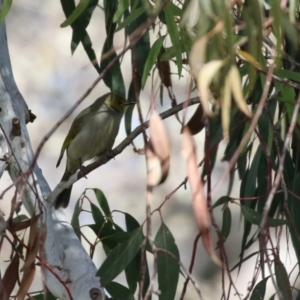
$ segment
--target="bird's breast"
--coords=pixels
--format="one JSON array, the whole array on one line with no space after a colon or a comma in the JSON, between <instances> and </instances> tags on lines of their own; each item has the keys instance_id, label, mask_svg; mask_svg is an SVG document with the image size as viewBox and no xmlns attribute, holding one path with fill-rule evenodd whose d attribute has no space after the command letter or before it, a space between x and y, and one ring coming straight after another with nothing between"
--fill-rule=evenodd
<instances>
[{"instance_id":1,"label":"bird's breast","mask_svg":"<svg viewBox=\"0 0 300 300\"><path fill-rule=\"evenodd\" d=\"M90 116L88 121L83 127L70 144L68 148L68 158L74 160L80 160L82 164L84 161L92 159L96 156L100 154L107 149L111 149L113 145L118 132L122 115L114 112L106 111L102 112L100 111Z\"/></svg>"}]
</instances>

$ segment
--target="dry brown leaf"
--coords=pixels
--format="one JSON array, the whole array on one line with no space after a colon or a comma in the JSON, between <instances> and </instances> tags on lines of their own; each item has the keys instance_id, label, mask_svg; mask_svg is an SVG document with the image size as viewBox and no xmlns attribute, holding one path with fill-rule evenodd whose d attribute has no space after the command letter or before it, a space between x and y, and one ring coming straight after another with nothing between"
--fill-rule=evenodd
<instances>
[{"instance_id":1,"label":"dry brown leaf","mask_svg":"<svg viewBox=\"0 0 300 300\"><path fill-rule=\"evenodd\" d=\"M165 52L165 48L163 47L162 47L160 52L159 57L157 61L157 66L159 75L163 85L168 88L171 87L172 87L172 82L171 75L170 64L169 60L165 61L161 61L160 58Z\"/></svg>"},{"instance_id":2,"label":"dry brown leaf","mask_svg":"<svg viewBox=\"0 0 300 300\"><path fill-rule=\"evenodd\" d=\"M15 232L26 229L27 228L31 225L31 220L29 219L24 221L12 223L9 229L10 229L11 232Z\"/></svg>"},{"instance_id":3,"label":"dry brown leaf","mask_svg":"<svg viewBox=\"0 0 300 300\"><path fill-rule=\"evenodd\" d=\"M20 300L24 299L31 285L34 278L35 272L35 259L40 248L45 240L46 236L46 229L44 225L39 223L40 215L34 215L31 219L31 224L28 245L25 262L21 269L24 273L21 281L20 288L17 294L17 299Z\"/></svg>"},{"instance_id":4,"label":"dry brown leaf","mask_svg":"<svg viewBox=\"0 0 300 300\"><path fill-rule=\"evenodd\" d=\"M204 65L200 70L197 77L197 85L199 93L201 103L202 103L204 111L210 116L214 115L210 108L210 103L215 100L211 92L210 87L212 80L217 73L224 64L224 61L220 60L213 60Z\"/></svg>"},{"instance_id":5,"label":"dry brown leaf","mask_svg":"<svg viewBox=\"0 0 300 300\"><path fill-rule=\"evenodd\" d=\"M236 51L237 55L243 60L246 61L254 66L254 67L259 68L261 67L258 61L249 53L245 51L241 50L237 48Z\"/></svg>"},{"instance_id":6,"label":"dry brown leaf","mask_svg":"<svg viewBox=\"0 0 300 300\"><path fill-rule=\"evenodd\" d=\"M41 215L35 215L31 218L30 231L28 245L25 262L22 268L21 267L21 271L26 271L26 268L30 267L34 262L39 249L39 239L40 233L38 225L38 220L40 216Z\"/></svg>"},{"instance_id":7,"label":"dry brown leaf","mask_svg":"<svg viewBox=\"0 0 300 300\"><path fill-rule=\"evenodd\" d=\"M4 275L2 282L3 291L2 292L2 299L0 300L8 300L18 279L19 271L19 256L16 252L13 258L7 268Z\"/></svg>"},{"instance_id":8,"label":"dry brown leaf","mask_svg":"<svg viewBox=\"0 0 300 300\"><path fill-rule=\"evenodd\" d=\"M190 119L186 125L192 135L194 135L198 133L203 129L205 125L203 119L203 109L202 104L199 104L196 110L193 115Z\"/></svg>"},{"instance_id":9,"label":"dry brown leaf","mask_svg":"<svg viewBox=\"0 0 300 300\"><path fill-rule=\"evenodd\" d=\"M35 266L33 262L32 264L25 269L24 272L21 282L20 287L17 293L17 300L23 300L25 297L31 285L34 278L35 272Z\"/></svg>"},{"instance_id":10,"label":"dry brown leaf","mask_svg":"<svg viewBox=\"0 0 300 300\"><path fill-rule=\"evenodd\" d=\"M228 142L229 140L230 121L231 107L231 100L232 102L231 96L230 85L229 81L229 77L227 77L224 85L221 100L221 111L223 135L225 141Z\"/></svg>"},{"instance_id":11,"label":"dry brown leaf","mask_svg":"<svg viewBox=\"0 0 300 300\"><path fill-rule=\"evenodd\" d=\"M147 160L148 180L148 185L155 186L164 182L168 175L170 164L170 142L169 137L162 120L155 110L153 110L149 123L150 135L150 140L147 146L146 153Z\"/></svg>"},{"instance_id":12,"label":"dry brown leaf","mask_svg":"<svg viewBox=\"0 0 300 300\"><path fill-rule=\"evenodd\" d=\"M199 72L204 65L205 64L206 56L206 49L208 41L208 39L207 35L204 35L193 43L191 50L189 54L189 63L191 71L192 76L196 79L197 79Z\"/></svg>"},{"instance_id":13,"label":"dry brown leaf","mask_svg":"<svg viewBox=\"0 0 300 300\"><path fill-rule=\"evenodd\" d=\"M232 65L229 72L227 76L228 82L229 80L230 87L234 100L238 107L244 114L250 118L251 116L252 118L252 114L249 110L245 99L244 98L242 90L240 74L236 65Z\"/></svg>"},{"instance_id":14,"label":"dry brown leaf","mask_svg":"<svg viewBox=\"0 0 300 300\"><path fill-rule=\"evenodd\" d=\"M218 260L213 247L210 236L211 218L209 213L207 204L207 200L205 196L202 182L199 174L197 160L196 152L196 148L192 137L188 129L184 128L183 132L182 153L185 161L187 173L188 180L190 184L191 191L193 200L193 208L197 223L202 234L202 241L205 248L208 254L209 254L213 261L217 262Z\"/></svg>"},{"instance_id":15,"label":"dry brown leaf","mask_svg":"<svg viewBox=\"0 0 300 300\"><path fill-rule=\"evenodd\" d=\"M147 144L146 150L147 166L147 185L151 187L158 185L161 180L162 176L162 173L160 161L153 151L153 147L151 141Z\"/></svg>"}]
</instances>

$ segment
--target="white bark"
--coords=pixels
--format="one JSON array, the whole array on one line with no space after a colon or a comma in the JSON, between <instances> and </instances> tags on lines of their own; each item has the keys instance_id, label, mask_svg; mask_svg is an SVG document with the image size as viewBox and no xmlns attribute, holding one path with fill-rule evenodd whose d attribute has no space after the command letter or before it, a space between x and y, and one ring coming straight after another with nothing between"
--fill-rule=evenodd
<instances>
[{"instance_id":1,"label":"white bark","mask_svg":"<svg viewBox=\"0 0 300 300\"><path fill-rule=\"evenodd\" d=\"M29 176L23 176L16 185L19 197L21 197L24 206L30 215L37 214L42 214L41 222L46 226L47 230L46 239L42 247L40 255L65 284L69 289L73 299L98 299L100 300L105 298L104 290L100 286L99 278L95 277L96 268L81 244L69 223L66 222L63 211L55 211L50 204L46 200L52 192L36 163L33 169ZM0 154L2 159L5 152L7 160L6 162L0 161L0 177L6 166L13 183L23 174L27 171L33 159L34 155L31 145L25 122L29 115L27 106L15 83L12 72L7 44L5 22L0 25L0 122L4 135L0 140ZM42 267L45 284L50 291L59 299L70 299L64 285L45 267ZM4 0L0 0L0 11L3 1ZM20 125L20 135L17 130ZM20 60L27 58L20 56Z\"/></svg>"}]
</instances>

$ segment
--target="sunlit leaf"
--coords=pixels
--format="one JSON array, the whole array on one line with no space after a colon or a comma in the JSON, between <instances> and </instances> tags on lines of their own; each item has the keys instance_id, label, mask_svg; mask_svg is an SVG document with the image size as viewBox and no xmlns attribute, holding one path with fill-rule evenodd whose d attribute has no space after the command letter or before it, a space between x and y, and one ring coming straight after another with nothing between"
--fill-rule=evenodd
<instances>
[{"instance_id":1,"label":"sunlit leaf","mask_svg":"<svg viewBox=\"0 0 300 300\"><path fill-rule=\"evenodd\" d=\"M197 77L197 84L199 92L200 100L203 106L204 111L210 116L214 115L211 111L209 102L210 103L211 99L213 99L213 96L210 90L210 85L213 78L223 65L225 63L221 60L214 60L206 64L201 68L199 73Z\"/></svg>"},{"instance_id":2,"label":"sunlit leaf","mask_svg":"<svg viewBox=\"0 0 300 300\"><path fill-rule=\"evenodd\" d=\"M9 11L12 4L12 0L3 0L1 7L0 14L0 25L3 22Z\"/></svg>"},{"instance_id":3,"label":"sunlit leaf","mask_svg":"<svg viewBox=\"0 0 300 300\"><path fill-rule=\"evenodd\" d=\"M225 141L228 142L229 140L230 119L231 113L231 89L229 76L227 76L225 80L224 86L222 91L221 100L221 110L222 122L223 136Z\"/></svg>"},{"instance_id":4,"label":"sunlit leaf","mask_svg":"<svg viewBox=\"0 0 300 300\"><path fill-rule=\"evenodd\" d=\"M143 14L146 12L146 8L144 7L140 7L138 8L132 12L130 14L121 24L120 23L115 32L119 31L124 28L128 25L130 24L137 19Z\"/></svg>"},{"instance_id":5,"label":"sunlit leaf","mask_svg":"<svg viewBox=\"0 0 300 300\"><path fill-rule=\"evenodd\" d=\"M189 64L191 69L191 73L195 79L197 78L200 70L202 68L206 61L206 49L208 41L208 36L204 35L193 43L189 56Z\"/></svg>"},{"instance_id":6,"label":"sunlit leaf","mask_svg":"<svg viewBox=\"0 0 300 300\"><path fill-rule=\"evenodd\" d=\"M236 65L232 65L228 74L227 77L229 79L229 83L232 94L235 101L238 107L243 113L249 117L252 117L252 115L248 108L242 92L241 81L240 75Z\"/></svg>"},{"instance_id":7,"label":"sunlit leaf","mask_svg":"<svg viewBox=\"0 0 300 300\"><path fill-rule=\"evenodd\" d=\"M113 22L117 22L122 16L127 9L129 8L130 2L129 0L121 0L123 1L119 1L118 7L116 12L115 13L113 18Z\"/></svg>"}]
</instances>

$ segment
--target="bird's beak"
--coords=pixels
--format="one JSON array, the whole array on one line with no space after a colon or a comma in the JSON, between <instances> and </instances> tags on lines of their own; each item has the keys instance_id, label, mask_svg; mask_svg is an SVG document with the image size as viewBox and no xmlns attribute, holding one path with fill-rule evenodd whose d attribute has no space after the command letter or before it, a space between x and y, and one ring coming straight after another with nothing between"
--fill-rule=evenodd
<instances>
[{"instance_id":1,"label":"bird's beak","mask_svg":"<svg viewBox=\"0 0 300 300\"><path fill-rule=\"evenodd\" d=\"M135 102L128 102L130 103L126 103L125 106L133 105L137 103Z\"/></svg>"}]
</instances>

